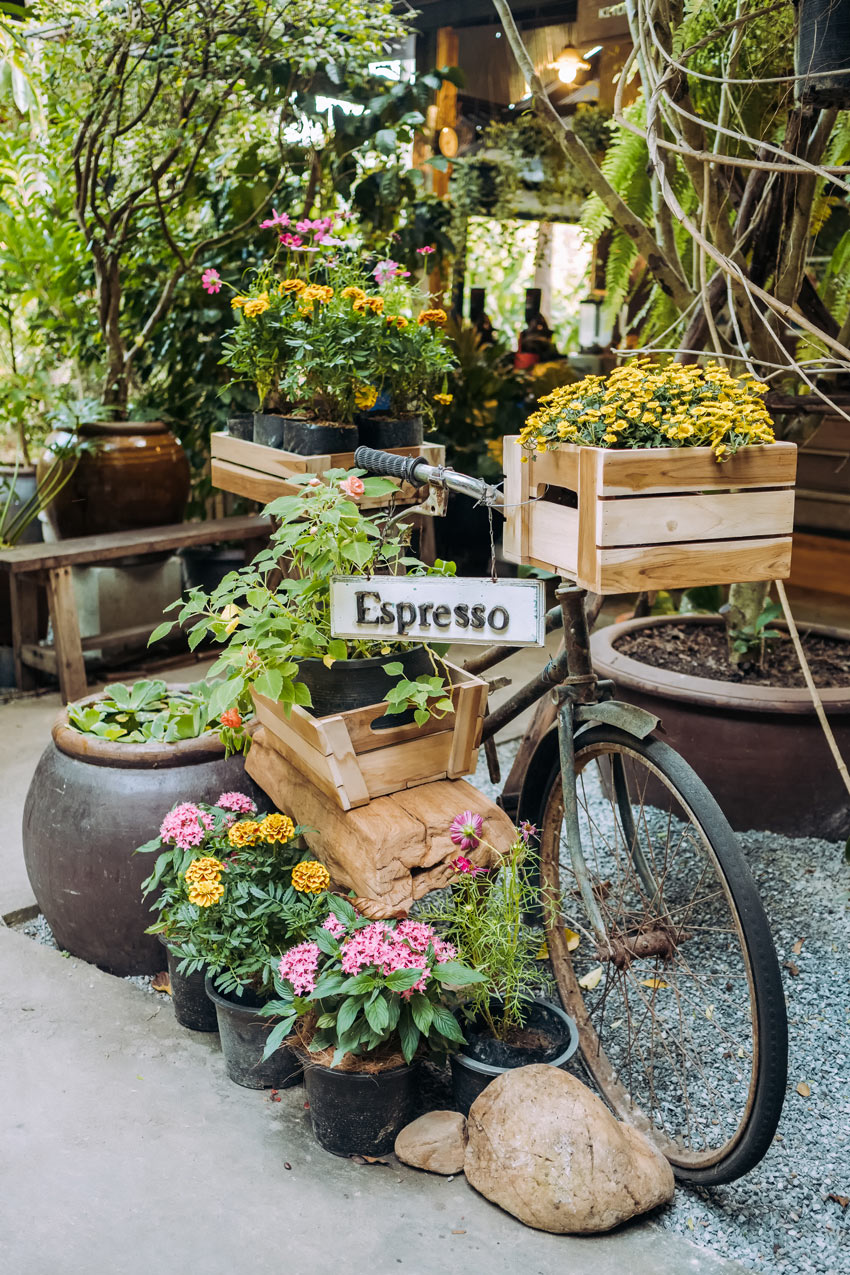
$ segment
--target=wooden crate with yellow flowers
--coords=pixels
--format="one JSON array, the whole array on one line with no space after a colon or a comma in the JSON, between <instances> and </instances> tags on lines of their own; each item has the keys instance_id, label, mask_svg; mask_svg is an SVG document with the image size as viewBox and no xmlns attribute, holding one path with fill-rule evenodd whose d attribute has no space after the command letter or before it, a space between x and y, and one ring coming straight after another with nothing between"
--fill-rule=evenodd
<instances>
[{"instance_id":1,"label":"wooden crate with yellow flowers","mask_svg":"<svg viewBox=\"0 0 850 1275\"><path fill-rule=\"evenodd\" d=\"M546 395L519 435L505 438L505 558L550 569L599 594L786 578L790 574L797 446L776 441L763 397L767 387L750 374L734 377L718 364L661 366L644 357L616 369L607 377L591 376Z\"/></svg>"}]
</instances>

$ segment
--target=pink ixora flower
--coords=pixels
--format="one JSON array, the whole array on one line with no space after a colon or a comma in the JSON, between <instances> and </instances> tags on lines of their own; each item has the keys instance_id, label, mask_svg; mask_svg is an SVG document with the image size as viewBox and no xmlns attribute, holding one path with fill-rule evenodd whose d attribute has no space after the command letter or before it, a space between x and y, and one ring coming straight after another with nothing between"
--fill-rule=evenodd
<instances>
[{"instance_id":1,"label":"pink ixora flower","mask_svg":"<svg viewBox=\"0 0 850 1275\"><path fill-rule=\"evenodd\" d=\"M212 817L192 803L183 803L167 814L160 828L160 835L163 840L174 844L184 850L194 848L203 842L206 832L214 827Z\"/></svg>"},{"instance_id":2,"label":"pink ixora flower","mask_svg":"<svg viewBox=\"0 0 850 1275\"><path fill-rule=\"evenodd\" d=\"M436 247L432 245L428 245L416 249L417 254L424 256L431 255L436 251Z\"/></svg>"},{"instance_id":3,"label":"pink ixora flower","mask_svg":"<svg viewBox=\"0 0 850 1275\"><path fill-rule=\"evenodd\" d=\"M346 479L339 482L339 486L341 491L354 498L362 496L365 490L363 481L359 477L351 476Z\"/></svg>"},{"instance_id":4,"label":"pink ixora flower","mask_svg":"<svg viewBox=\"0 0 850 1275\"><path fill-rule=\"evenodd\" d=\"M247 795L234 791L221 793L215 804L219 808L241 814L254 814L258 811L255 804Z\"/></svg>"},{"instance_id":5,"label":"pink ixora flower","mask_svg":"<svg viewBox=\"0 0 850 1275\"><path fill-rule=\"evenodd\" d=\"M323 923L323 928L336 938L342 937L346 932L346 926L338 919L334 913L330 913Z\"/></svg>"},{"instance_id":6,"label":"pink ixora flower","mask_svg":"<svg viewBox=\"0 0 850 1275\"><path fill-rule=\"evenodd\" d=\"M463 850L475 849L478 845L483 831L483 817L479 814L470 811L466 811L454 818L449 829L451 841Z\"/></svg>"},{"instance_id":7,"label":"pink ixora flower","mask_svg":"<svg viewBox=\"0 0 850 1275\"><path fill-rule=\"evenodd\" d=\"M203 273L201 279L202 287L210 294L217 293L221 290L222 284L221 278L218 271L213 268L208 268Z\"/></svg>"},{"instance_id":8,"label":"pink ixora flower","mask_svg":"<svg viewBox=\"0 0 850 1275\"><path fill-rule=\"evenodd\" d=\"M284 953L279 965L280 977L289 981L296 995L307 995L315 989L320 950L318 945L312 942L303 942Z\"/></svg>"},{"instance_id":9,"label":"pink ixora flower","mask_svg":"<svg viewBox=\"0 0 850 1275\"><path fill-rule=\"evenodd\" d=\"M272 217L260 223L260 228L264 229L273 228L277 226L286 227L290 225L291 219L287 213L278 213L274 208Z\"/></svg>"}]
</instances>

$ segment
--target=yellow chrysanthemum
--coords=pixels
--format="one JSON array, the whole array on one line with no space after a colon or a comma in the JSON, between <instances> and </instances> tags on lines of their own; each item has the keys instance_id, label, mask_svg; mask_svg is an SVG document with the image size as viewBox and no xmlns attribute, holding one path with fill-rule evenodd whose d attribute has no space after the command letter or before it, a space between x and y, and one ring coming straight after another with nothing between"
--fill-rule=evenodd
<instances>
[{"instance_id":1,"label":"yellow chrysanthemum","mask_svg":"<svg viewBox=\"0 0 850 1275\"><path fill-rule=\"evenodd\" d=\"M356 387L355 394L355 405L359 408L367 410L371 409L377 401L378 396L378 392L375 387L368 385L364 385Z\"/></svg>"},{"instance_id":2,"label":"yellow chrysanthemum","mask_svg":"<svg viewBox=\"0 0 850 1275\"><path fill-rule=\"evenodd\" d=\"M218 882L223 868L222 862L214 857L201 857L190 864L184 875L187 882L194 884L202 882Z\"/></svg>"},{"instance_id":3,"label":"yellow chrysanthemum","mask_svg":"<svg viewBox=\"0 0 850 1275\"><path fill-rule=\"evenodd\" d=\"M281 295L299 294L305 291L308 286L303 280L296 278L286 278L279 284L278 291Z\"/></svg>"},{"instance_id":4,"label":"yellow chrysanthemum","mask_svg":"<svg viewBox=\"0 0 850 1275\"><path fill-rule=\"evenodd\" d=\"M277 813L273 813L266 816L259 824L259 833L260 839L268 844L285 843L292 839L294 832L294 823L288 816Z\"/></svg>"},{"instance_id":5,"label":"yellow chrysanthemum","mask_svg":"<svg viewBox=\"0 0 850 1275\"><path fill-rule=\"evenodd\" d=\"M429 308L420 312L417 321L419 325L423 325L427 323L438 325L442 325L446 323L447 317L445 310L438 308Z\"/></svg>"},{"instance_id":6,"label":"yellow chrysanthemum","mask_svg":"<svg viewBox=\"0 0 850 1275\"><path fill-rule=\"evenodd\" d=\"M292 885L295 890L305 893L320 893L328 888L330 884L330 875L326 867L318 861L307 861L295 865L292 872Z\"/></svg>"},{"instance_id":7,"label":"yellow chrysanthemum","mask_svg":"<svg viewBox=\"0 0 850 1275\"><path fill-rule=\"evenodd\" d=\"M218 881L201 881L189 886L188 897L190 902L201 907L209 907L220 901L224 894L224 886Z\"/></svg>"},{"instance_id":8,"label":"yellow chrysanthemum","mask_svg":"<svg viewBox=\"0 0 850 1275\"><path fill-rule=\"evenodd\" d=\"M244 820L236 823L229 829L228 838L230 845L239 848L255 845L260 836L260 823L252 820Z\"/></svg>"},{"instance_id":9,"label":"yellow chrysanthemum","mask_svg":"<svg viewBox=\"0 0 850 1275\"><path fill-rule=\"evenodd\" d=\"M246 317L252 318L260 315L270 308L268 292L264 291L258 297L246 300L243 306L243 311Z\"/></svg>"}]
</instances>

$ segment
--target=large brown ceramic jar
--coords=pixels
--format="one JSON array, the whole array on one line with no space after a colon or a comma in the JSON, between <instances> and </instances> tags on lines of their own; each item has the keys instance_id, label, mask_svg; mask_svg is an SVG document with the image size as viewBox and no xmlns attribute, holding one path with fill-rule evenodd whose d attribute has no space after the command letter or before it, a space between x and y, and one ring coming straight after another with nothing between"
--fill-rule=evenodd
<instances>
[{"instance_id":1,"label":"large brown ceramic jar","mask_svg":"<svg viewBox=\"0 0 850 1275\"><path fill-rule=\"evenodd\" d=\"M165 423L160 421L82 423L77 433L92 444L92 449L83 452L73 476L48 509L47 515L56 536L64 538L178 523L182 520L190 489L189 463L181 444ZM67 441L67 435L55 432L48 440L48 449L38 466L39 478L51 464L50 444Z\"/></svg>"}]
</instances>

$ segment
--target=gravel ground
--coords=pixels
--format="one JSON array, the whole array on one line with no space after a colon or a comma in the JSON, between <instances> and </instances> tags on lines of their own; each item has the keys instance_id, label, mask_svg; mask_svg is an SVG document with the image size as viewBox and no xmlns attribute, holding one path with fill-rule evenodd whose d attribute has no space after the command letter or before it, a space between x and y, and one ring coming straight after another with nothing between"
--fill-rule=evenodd
<instances>
[{"instance_id":1,"label":"gravel ground","mask_svg":"<svg viewBox=\"0 0 850 1275\"><path fill-rule=\"evenodd\" d=\"M839 1275L850 1270L850 1207L828 1197L850 1198L850 869L843 862L843 845L812 839L792 839L769 833L748 832L739 838L766 907L783 972L789 1022L789 1079L785 1106L775 1142L764 1160L743 1180L710 1190L679 1186L673 1202L656 1216L662 1226L765 1275ZM475 782L482 791L495 796L482 755ZM498 748L504 776L518 746L514 743ZM809 1096L800 1095L797 1085L808 1086Z\"/></svg>"}]
</instances>

